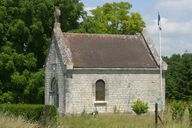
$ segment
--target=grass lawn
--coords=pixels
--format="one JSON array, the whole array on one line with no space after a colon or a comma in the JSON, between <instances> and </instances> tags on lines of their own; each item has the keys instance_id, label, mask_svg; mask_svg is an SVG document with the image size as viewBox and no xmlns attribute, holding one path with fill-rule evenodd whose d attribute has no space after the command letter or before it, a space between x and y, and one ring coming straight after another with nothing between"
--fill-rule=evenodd
<instances>
[{"instance_id":1,"label":"grass lawn","mask_svg":"<svg viewBox=\"0 0 192 128\"><path fill-rule=\"evenodd\" d=\"M60 127L63 128L155 128L154 123L154 114L150 113L146 114L141 116L124 114L101 114L96 117L94 117L90 115L82 115L84 116L76 115L66 116L58 118L58 122ZM159 122L158 128L189 128L188 114L185 114L185 116L182 122L178 121L172 121L170 114L167 112L165 112L163 122L164 120L164 126Z\"/></svg>"}]
</instances>

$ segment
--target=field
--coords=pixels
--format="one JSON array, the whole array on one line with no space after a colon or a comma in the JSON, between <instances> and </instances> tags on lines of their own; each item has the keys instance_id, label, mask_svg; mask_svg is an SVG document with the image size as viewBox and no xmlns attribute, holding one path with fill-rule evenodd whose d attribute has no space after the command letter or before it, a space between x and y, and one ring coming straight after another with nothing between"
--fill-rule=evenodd
<instances>
[{"instance_id":1,"label":"field","mask_svg":"<svg viewBox=\"0 0 192 128\"><path fill-rule=\"evenodd\" d=\"M154 115L149 113L148 114L139 116L135 115L121 114L112 114L100 115L97 117L93 117L89 115L79 116L78 115L68 116L62 117L58 119L59 125L64 127L62 128L153 128L155 127L154 122ZM183 121L182 122L178 121L172 121L170 114L166 114L164 117L164 125L162 125L159 121L158 126L158 128L188 128L189 126L189 122L186 114Z\"/></svg>"},{"instance_id":2,"label":"field","mask_svg":"<svg viewBox=\"0 0 192 128\"><path fill-rule=\"evenodd\" d=\"M0 113L0 128L38 128L38 124L36 123L30 123L30 122L25 120L21 117L16 117Z\"/></svg>"},{"instance_id":3,"label":"field","mask_svg":"<svg viewBox=\"0 0 192 128\"><path fill-rule=\"evenodd\" d=\"M98 116L94 117L93 116L88 114L80 115L73 115L61 117L58 117L57 121L54 125L48 126L46 127L51 128L154 128L154 114L152 113L145 114L140 116L135 115L123 114L118 113L116 114L99 114ZM36 122L32 123L23 119L22 117L17 118L13 116L8 116L4 114L0 114L0 128L43 128L46 126L41 126L37 123ZM166 110L163 119L164 125L162 125L159 121L158 124L158 128L189 128L189 124L187 111L186 110L185 115L183 121L172 121L170 113Z\"/></svg>"}]
</instances>

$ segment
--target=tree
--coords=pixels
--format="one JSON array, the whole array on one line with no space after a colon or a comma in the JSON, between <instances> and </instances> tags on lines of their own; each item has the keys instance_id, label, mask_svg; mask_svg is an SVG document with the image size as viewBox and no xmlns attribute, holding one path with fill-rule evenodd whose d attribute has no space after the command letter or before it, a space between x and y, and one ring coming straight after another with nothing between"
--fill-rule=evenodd
<instances>
[{"instance_id":1,"label":"tree","mask_svg":"<svg viewBox=\"0 0 192 128\"><path fill-rule=\"evenodd\" d=\"M83 8L83 4L78 1L80 0L61 0L57 3L52 0L32 0L34 1L28 0L2 0L0 4L0 26L1 34L0 38L1 44L7 44L8 40L11 45L11 47L15 49L19 53L33 53L37 59L37 67L42 69L47 52L48 47L50 42L51 35L54 22L54 7L56 4L60 7L62 11L61 22L63 31L66 31L77 28L79 24L78 20L84 13Z\"/></svg>"},{"instance_id":2,"label":"tree","mask_svg":"<svg viewBox=\"0 0 192 128\"><path fill-rule=\"evenodd\" d=\"M164 57L164 59L168 65L168 69L166 73L166 97L169 99L183 100L187 101L192 99L192 54L190 53L186 53L182 55L172 55L169 59L168 57Z\"/></svg>"},{"instance_id":3,"label":"tree","mask_svg":"<svg viewBox=\"0 0 192 128\"><path fill-rule=\"evenodd\" d=\"M36 63L37 61L33 53L24 54L20 53L22 54L17 53L15 49L13 49L8 46L2 46L0 50L1 51L0 58L0 103L4 103L8 102L12 103L12 102L16 103L20 103L24 102L24 93L23 95L24 90L28 84L28 80L30 79L31 75L30 71L34 69L36 67Z\"/></svg>"},{"instance_id":4,"label":"tree","mask_svg":"<svg viewBox=\"0 0 192 128\"><path fill-rule=\"evenodd\" d=\"M120 2L118 3L115 2L111 3L107 3L100 7L99 5L96 9L91 10L92 16L88 16L84 17L82 24L81 23L80 28L75 32L90 33L99 33L118 34L133 34L140 33L143 29L145 26L144 22L141 17L139 13L131 12L130 11L130 10L132 6L130 3L126 2Z\"/></svg>"},{"instance_id":5,"label":"tree","mask_svg":"<svg viewBox=\"0 0 192 128\"><path fill-rule=\"evenodd\" d=\"M79 24L78 19L84 15L83 4L77 0L60 0L56 1L50 0L1 0L0 5L0 103L4 103L8 102L13 103L43 103L44 95L43 97L44 77L44 73L43 66L45 62L45 58L47 54L49 43L50 45L52 31L54 24L54 15L55 5L59 6L62 11L62 15L60 21L61 22L63 31L67 31L78 28Z\"/></svg>"}]
</instances>

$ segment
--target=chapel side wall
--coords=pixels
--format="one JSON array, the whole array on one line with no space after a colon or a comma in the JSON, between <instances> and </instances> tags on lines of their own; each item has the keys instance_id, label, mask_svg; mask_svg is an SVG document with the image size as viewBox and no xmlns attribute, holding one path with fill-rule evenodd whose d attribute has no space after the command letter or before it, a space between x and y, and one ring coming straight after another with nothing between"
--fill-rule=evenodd
<instances>
[{"instance_id":1,"label":"chapel side wall","mask_svg":"<svg viewBox=\"0 0 192 128\"><path fill-rule=\"evenodd\" d=\"M56 79L58 83L59 95L59 105L58 112L63 113L65 112L64 105L64 77L62 65L61 63L62 63L57 52L57 48L56 50L55 45L52 41L52 43L50 47L49 54L46 61L45 76L45 104L51 104L50 101L50 95L49 95L51 83L52 79L54 78ZM55 65L55 70L53 69L53 65Z\"/></svg>"},{"instance_id":2,"label":"chapel side wall","mask_svg":"<svg viewBox=\"0 0 192 128\"><path fill-rule=\"evenodd\" d=\"M89 113L94 111L96 109L101 113L105 112L110 113L112 113L115 107L121 112L130 112L132 103L138 99L148 102L149 108L150 111L154 111L154 106L155 102L157 102L161 103L160 98L160 83L158 71L155 72L157 73L151 73L147 71L143 71L143 74L142 72L138 73L124 74L101 74L97 73L93 74L73 74L72 76L71 83L69 87L70 97L70 108L69 113L80 113L84 111L84 110ZM106 105L96 104L94 104L95 98L95 82L100 79L101 79L105 81L107 90L106 93L106 101L107 101ZM165 90L164 87L163 90Z\"/></svg>"}]
</instances>

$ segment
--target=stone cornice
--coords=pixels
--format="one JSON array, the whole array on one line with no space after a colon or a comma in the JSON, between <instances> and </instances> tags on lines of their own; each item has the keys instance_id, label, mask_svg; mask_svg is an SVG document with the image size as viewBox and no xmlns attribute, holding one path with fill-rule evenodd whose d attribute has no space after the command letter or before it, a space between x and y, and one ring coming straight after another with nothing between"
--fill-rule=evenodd
<instances>
[{"instance_id":1,"label":"stone cornice","mask_svg":"<svg viewBox=\"0 0 192 128\"><path fill-rule=\"evenodd\" d=\"M73 74L159 74L159 68L73 68L75 69L70 69L66 71L69 72Z\"/></svg>"}]
</instances>

